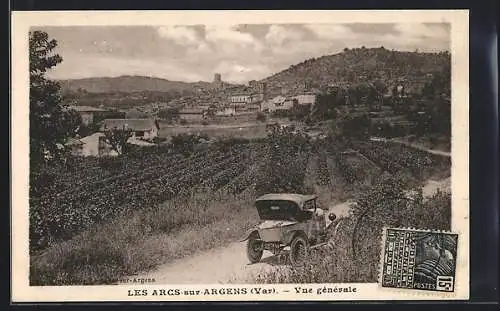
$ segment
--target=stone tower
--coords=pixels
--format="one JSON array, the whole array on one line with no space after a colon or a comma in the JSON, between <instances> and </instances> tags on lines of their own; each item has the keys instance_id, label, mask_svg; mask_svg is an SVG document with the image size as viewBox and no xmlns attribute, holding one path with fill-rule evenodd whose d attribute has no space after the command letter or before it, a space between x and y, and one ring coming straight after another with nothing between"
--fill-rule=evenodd
<instances>
[{"instance_id":1,"label":"stone tower","mask_svg":"<svg viewBox=\"0 0 500 311\"><path fill-rule=\"evenodd\" d=\"M213 82L216 83L220 83L221 81L221 74L219 73L215 73L214 76Z\"/></svg>"}]
</instances>

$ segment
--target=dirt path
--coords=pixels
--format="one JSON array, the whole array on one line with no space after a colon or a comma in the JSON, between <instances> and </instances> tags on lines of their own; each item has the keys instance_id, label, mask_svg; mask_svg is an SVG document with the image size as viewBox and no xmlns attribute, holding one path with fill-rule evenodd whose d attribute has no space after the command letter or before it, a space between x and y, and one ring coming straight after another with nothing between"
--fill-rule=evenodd
<instances>
[{"instance_id":1,"label":"dirt path","mask_svg":"<svg viewBox=\"0 0 500 311\"><path fill-rule=\"evenodd\" d=\"M256 264L249 264L246 255L246 244L243 242L234 242L226 246L199 253L189 257L176 260L172 262L162 265L155 270L141 275L135 276L137 278L144 278L155 279L155 284L204 284L251 283L254 276L283 263L283 260L265 251L262 261ZM440 181L430 181L423 187L424 197L432 196L439 189L446 191L450 189L450 178ZM339 217L347 216L350 209L350 202L345 202L330 207L328 213L333 212Z\"/></svg>"},{"instance_id":2,"label":"dirt path","mask_svg":"<svg viewBox=\"0 0 500 311\"><path fill-rule=\"evenodd\" d=\"M431 154L439 155L447 157L451 157L451 152L449 152L438 150L429 149L419 145L396 139L392 139L378 138L373 137L369 140L376 141L393 142L405 145L412 148L427 152Z\"/></svg>"},{"instance_id":3,"label":"dirt path","mask_svg":"<svg viewBox=\"0 0 500 311\"><path fill-rule=\"evenodd\" d=\"M246 244L243 242L234 242L226 246L199 253L189 257L176 260L163 265L148 273L135 276L137 278L145 278L154 279L156 284L195 284L252 283L253 276L269 269L276 265L282 264L282 261L277 257L266 251L261 262L254 264L248 264L248 260L246 256ZM349 203L343 203L331 207L329 212L333 212L340 216L347 215L349 208Z\"/></svg>"}]
</instances>

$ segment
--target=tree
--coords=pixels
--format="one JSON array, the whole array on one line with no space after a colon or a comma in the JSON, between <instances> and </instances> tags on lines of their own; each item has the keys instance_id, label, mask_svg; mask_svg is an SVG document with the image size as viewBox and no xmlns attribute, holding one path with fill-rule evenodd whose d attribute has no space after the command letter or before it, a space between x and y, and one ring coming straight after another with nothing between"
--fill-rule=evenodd
<instances>
[{"instance_id":1,"label":"tree","mask_svg":"<svg viewBox=\"0 0 500 311\"><path fill-rule=\"evenodd\" d=\"M81 121L74 112L67 108L62 102L62 97L59 84L46 78L45 75L47 71L63 61L61 56L53 52L57 45L57 41L49 38L47 33L40 31L29 32L29 59L30 81L30 154L31 164L36 166L44 161L44 156L48 153L53 155L57 153L57 148L58 144L63 144L68 137L74 136L75 132Z\"/></svg>"},{"instance_id":2,"label":"tree","mask_svg":"<svg viewBox=\"0 0 500 311\"><path fill-rule=\"evenodd\" d=\"M265 122L266 120L266 115L262 112L258 112L256 116L256 120L261 122Z\"/></svg>"},{"instance_id":3,"label":"tree","mask_svg":"<svg viewBox=\"0 0 500 311\"><path fill-rule=\"evenodd\" d=\"M336 117L336 113L335 109L338 104L337 95L336 93L332 94L328 93L329 94L318 94L317 101L314 107L313 116L318 120L325 120L332 119Z\"/></svg>"},{"instance_id":4,"label":"tree","mask_svg":"<svg viewBox=\"0 0 500 311\"><path fill-rule=\"evenodd\" d=\"M170 122L178 118L179 116L179 108L175 108L167 107L169 108L161 109L159 112L158 116L163 119L168 120L166 121Z\"/></svg>"},{"instance_id":5,"label":"tree","mask_svg":"<svg viewBox=\"0 0 500 311\"><path fill-rule=\"evenodd\" d=\"M106 129L104 132L107 143L109 143L113 149L114 150L119 154L123 154L126 150L125 149L128 139L132 136L132 130L130 129L125 129L127 128L120 129L115 127L115 128L110 129Z\"/></svg>"}]
</instances>

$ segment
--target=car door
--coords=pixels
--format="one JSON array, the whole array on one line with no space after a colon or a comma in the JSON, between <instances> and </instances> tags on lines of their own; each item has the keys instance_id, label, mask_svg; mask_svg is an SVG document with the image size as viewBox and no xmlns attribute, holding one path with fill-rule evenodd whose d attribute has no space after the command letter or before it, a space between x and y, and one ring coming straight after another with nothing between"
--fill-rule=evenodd
<instances>
[{"instance_id":1,"label":"car door","mask_svg":"<svg viewBox=\"0 0 500 311\"><path fill-rule=\"evenodd\" d=\"M304 210L308 215L308 217L303 221L305 221L306 233L308 237L309 240L315 240L318 235L318 224L316 212L316 204L315 200L310 200L305 202L303 206Z\"/></svg>"}]
</instances>

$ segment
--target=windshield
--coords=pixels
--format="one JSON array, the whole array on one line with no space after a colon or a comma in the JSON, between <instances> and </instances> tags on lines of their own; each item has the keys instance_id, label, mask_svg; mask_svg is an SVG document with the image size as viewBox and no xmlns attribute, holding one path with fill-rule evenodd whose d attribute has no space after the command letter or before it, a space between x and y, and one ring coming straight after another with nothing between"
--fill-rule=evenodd
<instances>
[{"instance_id":1,"label":"windshield","mask_svg":"<svg viewBox=\"0 0 500 311\"><path fill-rule=\"evenodd\" d=\"M300 218L300 210L296 203L291 201L281 200L271 200L267 201L257 201L256 205L259 215L262 220L289 220L294 221L299 220L296 218Z\"/></svg>"}]
</instances>

